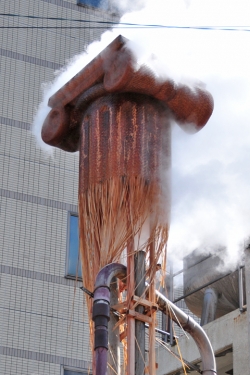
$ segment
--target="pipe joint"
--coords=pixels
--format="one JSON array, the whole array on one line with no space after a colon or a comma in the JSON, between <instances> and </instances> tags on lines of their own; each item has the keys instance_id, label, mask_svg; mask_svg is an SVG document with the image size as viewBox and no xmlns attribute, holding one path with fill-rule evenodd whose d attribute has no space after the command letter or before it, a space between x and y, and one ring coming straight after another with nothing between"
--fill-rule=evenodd
<instances>
[{"instance_id":1,"label":"pipe joint","mask_svg":"<svg viewBox=\"0 0 250 375\"><path fill-rule=\"evenodd\" d=\"M94 350L98 349L99 348L104 348L108 350L108 330L107 326L97 326L99 327L95 327L95 332L96 332L94 344Z\"/></svg>"},{"instance_id":2,"label":"pipe joint","mask_svg":"<svg viewBox=\"0 0 250 375\"><path fill-rule=\"evenodd\" d=\"M104 348L108 350L108 323L110 319L110 305L108 301L104 299L98 299L94 301L92 315L92 319L95 325L95 329L94 350L98 348Z\"/></svg>"},{"instance_id":3,"label":"pipe joint","mask_svg":"<svg viewBox=\"0 0 250 375\"><path fill-rule=\"evenodd\" d=\"M187 318L188 318L186 323L182 324L181 325L184 330L189 333L195 329L195 328L198 324L192 317L188 315Z\"/></svg>"},{"instance_id":4,"label":"pipe joint","mask_svg":"<svg viewBox=\"0 0 250 375\"><path fill-rule=\"evenodd\" d=\"M95 289L94 294L94 303L99 300L104 300L108 302L109 304L110 300L110 289L109 287L104 285L105 286L99 286Z\"/></svg>"},{"instance_id":5,"label":"pipe joint","mask_svg":"<svg viewBox=\"0 0 250 375\"><path fill-rule=\"evenodd\" d=\"M98 300L94 302L92 316L92 320L93 320L95 324L95 328L99 326L104 326L108 327L108 323L110 319L110 304L105 300Z\"/></svg>"}]
</instances>

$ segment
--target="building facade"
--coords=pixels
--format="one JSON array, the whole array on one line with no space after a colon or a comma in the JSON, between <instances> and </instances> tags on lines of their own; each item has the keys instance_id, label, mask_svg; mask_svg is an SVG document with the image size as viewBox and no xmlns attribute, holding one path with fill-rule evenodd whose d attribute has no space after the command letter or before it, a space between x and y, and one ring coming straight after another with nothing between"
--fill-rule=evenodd
<instances>
[{"instance_id":1,"label":"building facade","mask_svg":"<svg viewBox=\"0 0 250 375\"><path fill-rule=\"evenodd\" d=\"M1 279L0 298L0 375L71 375L77 373L86 374L90 372L91 354L89 349L88 324L81 283L75 279L69 252L72 244L70 240L72 217L77 214L78 185L78 154L70 154L57 149L51 158L38 148L31 131L33 119L42 97L41 84L53 80L55 71L60 69L73 56L82 52L91 41L98 40L105 27L110 27L104 22L117 22L118 16L112 12L108 3L95 0L11 0L0 2L0 122L1 126L0 141L1 174L0 185L0 275Z\"/></svg>"},{"instance_id":2,"label":"building facade","mask_svg":"<svg viewBox=\"0 0 250 375\"><path fill-rule=\"evenodd\" d=\"M88 320L80 281L76 281L75 274L79 274L76 243L78 186L78 153L71 154L55 149L53 156L48 156L37 145L31 131L32 122L38 106L42 99L41 84L53 80L55 71L60 70L68 60L85 50L88 44L98 39L105 28L110 26L107 22L117 22L119 18L107 0L10 0L0 2L0 166L1 170L0 191L0 375L75 375L91 373L91 358ZM247 374L250 366L250 322L249 309L241 312L237 309L207 324L205 328L215 350L220 375L231 374ZM182 373L181 363L157 343L156 348L157 373L161 375ZM200 366L200 358L196 346L185 335L178 340L183 357L194 364ZM248 265L246 269L246 289L248 308L250 299L250 256L248 251ZM184 301L179 301L179 306L185 310ZM175 334L180 336L182 332L176 328ZM178 347L169 348L178 354ZM161 318L159 314L158 323L161 329ZM157 337L163 338L161 331Z\"/></svg>"},{"instance_id":3,"label":"building facade","mask_svg":"<svg viewBox=\"0 0 250 375\"><path fill-rule=\"evenodd\" d=\"M194 252L185 259L184 263L184 285L183 294L186 295L185 301L192 312L201 317L201 323L211 343L214 352L217 369L217 375L235 375L248 374L250 367L250 252L249 247L245 250L245 256L238 268L235 264L235 269L231 271L219 266L219 254L207 255L202 254L197 256ZM204 368L198 346L190 335L184 335L184 331L178 331L179 337L178 344L167 348L172 351L171 355L166 355L166 349L162 346L159 350L158 354L159 362L158 375L180 375L185 374L182 363L178 358L181 352L183 361L188 361L186 371L191 374L196 374L205 370L212 370L208 368ZM202 340L198 343L202 348ZM204 373L212 373L205 371Z\"/></svg>"}]
</instances>

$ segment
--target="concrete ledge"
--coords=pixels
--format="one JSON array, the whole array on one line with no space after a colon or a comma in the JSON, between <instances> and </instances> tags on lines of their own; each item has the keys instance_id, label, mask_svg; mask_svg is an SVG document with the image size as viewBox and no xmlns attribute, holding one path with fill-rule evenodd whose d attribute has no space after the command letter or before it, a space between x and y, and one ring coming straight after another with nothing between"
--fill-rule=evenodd
<instances>
[{"instance_id":1,"label":"concrete ledge","mask_svg":"<svg viewBox=\"0 0 250 375\"><path fill-rule=\"evenodd\" d=\"M233 357L234 375L248 374L248 359L249 353L242 348L248 348L248 340L247 317L246 312L241 314L238 309L208 324L203 327L209 338L216 355L232 347L233 349ZM176 359L163 348L160 348L158 352L158 368L157 375L170 375L182 370L181 362ZM179 345L183 358L188 361L195 364L200 362L200 357L198 349L191 337L187 338L185 335L180 337L179 341ZM170 349L177 354L178 354L177 346Z\"/></svg>"}]
</instances>

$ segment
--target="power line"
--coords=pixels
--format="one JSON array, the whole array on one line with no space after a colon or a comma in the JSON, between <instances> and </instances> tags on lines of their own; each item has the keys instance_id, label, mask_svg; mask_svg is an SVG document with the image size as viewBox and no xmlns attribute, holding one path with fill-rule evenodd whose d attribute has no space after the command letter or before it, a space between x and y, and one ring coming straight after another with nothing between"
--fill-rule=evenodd
<instances>
[{"instance_id":1,"label":"power line","mask_svg":"<svg viewBox=\"0 0 250 375\"><path fill-rule=\"evenodd\" d=\"M96 22L99 23L103 23L107 24L108 23L112 24L116 24L119 22L107 21L98 21L86 20L70 18L52 17L46 17L38 16L26 15L7 13L0 13L0 16L16 17L20 18L37 19L45 20L68 21L72 21L88 23ZM126 24L125 22L124 24Z\"/></svg>"},{"instance_id":2,"label":"power line","mask_svg":"<svg viewBox=\"0 0 250 375\"><path fill-rule=\"evenodd\" d=\"M106 29L108 24L114 28L149 28L153 29L157 28L166 29L182 29L201 30L238 31L250 31L250 26L208 26L210 25L202 26L180 26L172 25L150 24L127 23L121 22L122 23L111 21L98 21L69 18L43 17L39 16L23 15L8 13L0 13L0 16L24 18L41 20L64 21L80 22L81 23L89 24L91 26L27 26L0 26L1 29L64 29L68 29L91 28ZM98 25L92 26L93 23ZM107 26L98 26L99 25L105 25Z\"/></svg>"},{"instance_id":3,"label":"power line","mask_svg":"<svg viewBox=\"0 0 250 375\"><path fill-rule=\"evenodd\" d=\"M66 27L62 26L0 26L0 29L80 29L107 29L107 27L103 26L64 26ZM137 26L136 28L138 28Z\"/></svg>"},{"instance_id":4,"label":"power line","mask_svg":"<svg viewBox=\"0 0 250 375\"><path fill-rule=\"evenodd\" d=\"M155 29L159 28L164 29L182 29L199 30L228 31L238 31L249 32L250 30L250 26L249 29L243 28L234 28L228 27L230 28L210 27L196 27L174 26L164 26L158 25L160 26L153 25L143 26L137 25L139 26L121 26L122 24L117 25L116 23L112 28L123 29ZM0 29L107 29L107 26L53 26L0 26Z\"/></svg>"}]
</instances>

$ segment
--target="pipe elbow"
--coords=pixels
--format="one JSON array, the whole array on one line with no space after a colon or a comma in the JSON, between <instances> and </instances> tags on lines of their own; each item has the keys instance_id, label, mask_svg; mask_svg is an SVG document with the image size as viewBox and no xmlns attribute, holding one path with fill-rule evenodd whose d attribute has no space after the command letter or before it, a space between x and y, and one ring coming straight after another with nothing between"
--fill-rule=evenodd
<instances>
[{"instance_id":1,"label":"pipe elbow","mask_svg":"<svg viewBox=\"0 0 250 375\"><path fill-rule=\"evenodd\" d=\"M94 296L96 292L96 290L100 287L104 287L109 288L111 281L113 277L116 277L120 279L125 283L126 279L127 270L125 266L119 263L110 263L101 269L98 274L96 279Z\"/></svg>"},{"instance_id":2,"label":"pipe elbow","mask_svg":"<svg viewBox=\"0 0 250 375\"><path fill-rule=\"evenodd\" d=\"M92 319L94 322L95 327L94 342L94 350L101 348L108 350L108 323L110 319L110 284L113 277L117 277L124 280L126 276L126 267L121 264L117 263L108 264L108 265L101 269L97 276L95 286L93 308L92 315Z\"/></svg>"}]
</instances>

